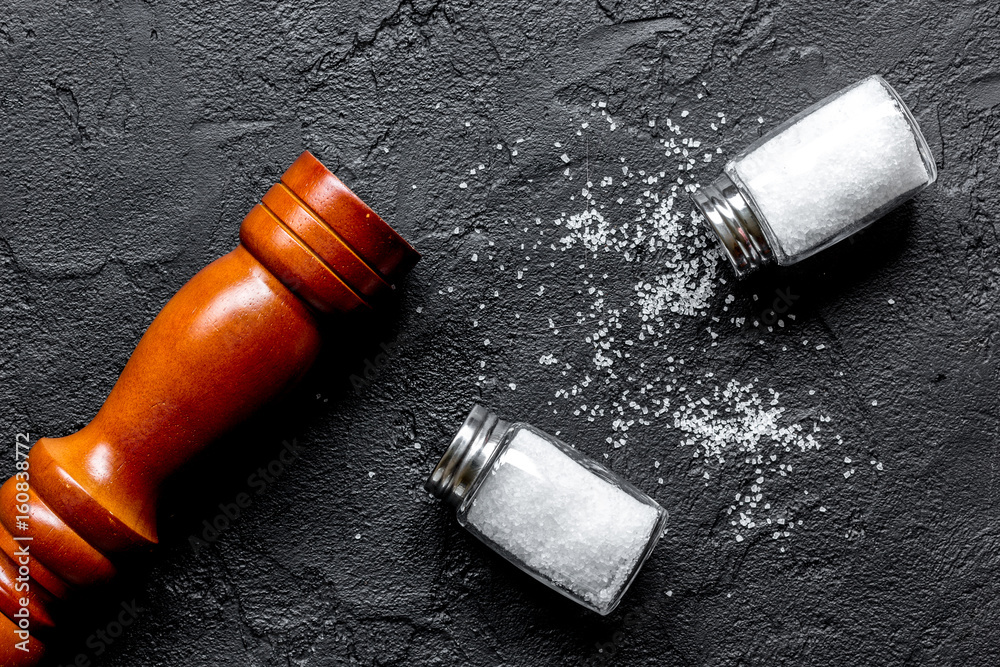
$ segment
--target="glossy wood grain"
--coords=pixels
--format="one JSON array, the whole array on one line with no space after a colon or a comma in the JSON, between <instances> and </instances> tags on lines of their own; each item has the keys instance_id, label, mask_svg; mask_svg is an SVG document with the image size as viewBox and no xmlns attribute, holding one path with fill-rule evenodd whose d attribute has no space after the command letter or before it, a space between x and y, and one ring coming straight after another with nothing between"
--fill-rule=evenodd
<instances>
[{"instance_id":1,"label":"glossy wood grain","mask_svg":"<svg viewBox=\"0 0 1000 667\"><path fill-rule=\"evenodd\" d=\"M116 561L130 551L150 549L157 541L156 514L160 490L167 478L217 438L294 385L316 359L321 343L317 317L330 313L345 315L372 309L419 259L417 252L307 151L289 168L278 185L248 215L241 228L241 245L197 274L166 304L140 341L103 406L90 424L70 436L40 439L31 450L30 518L28 531L17 525L15 478L0 486L0 665L18 667L37 664L45 647L33 637L29 652L15 651L17 611L27 599L32 631L43 641L55 636L53 602L71 595L74 588L99 585L116 575ZM30 593L16 591L19 568L16 537L30 537Z\"/></svg>"}]
</instances>

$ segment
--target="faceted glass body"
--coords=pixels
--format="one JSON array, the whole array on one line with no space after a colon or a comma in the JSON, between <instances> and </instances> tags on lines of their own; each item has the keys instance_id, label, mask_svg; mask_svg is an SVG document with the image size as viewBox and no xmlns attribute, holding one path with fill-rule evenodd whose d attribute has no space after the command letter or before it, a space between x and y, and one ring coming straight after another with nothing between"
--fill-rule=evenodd
<instances>
[{"instance_id":1,"label":"faceted glass body","mask_svg":"<svg viewBox=\"0 0 1000 667\"><path fill-rule=\"evenodd\" d=\"M488 465L482 471L458 509L458 521L473 534L528 574L568 597L601 614L608 614L616 607L662 533L668 515L654 500L621 478L555 438L527 424L514 423L502 435Z\"/></svg>"},{"instance_id":2,"label":"faceted glass body","mask_svg":"<svg viewBox=\"0 0 1000 667\"><path fill-rule=\"evenodd\" d=\"M931 152L912 114L891 86L879 76L872 76L844 89L797 114L755 142L727 164L724 169L753 210L778 264L790 264L805 258L860 230L935 181L937 173Z\"/></svg>"}]
</instances>

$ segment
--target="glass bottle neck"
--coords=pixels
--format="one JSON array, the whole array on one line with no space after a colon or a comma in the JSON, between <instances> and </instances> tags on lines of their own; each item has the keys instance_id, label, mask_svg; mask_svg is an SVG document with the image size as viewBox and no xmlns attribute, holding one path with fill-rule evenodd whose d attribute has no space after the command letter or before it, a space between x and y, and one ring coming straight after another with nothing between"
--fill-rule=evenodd
<instances>
[{"instance_id":1,"label":"glass bottle neck","mask_svg":"<svg viewBox=\"0 0 1000 667\"><path fill-rule=\"evenodd\" d=\"M510 428L510 423L499 419L496 414L479 405L475 405L439 462L424 485L428 492L458 508L474 487L477 480L492 460L503 435Z\"/></svg>"},{"instance_id":2,"label":"glass bottle neck","mask_svg":"<svg viewBox=\"0 0 1000 667\"><path fill-rule=\"evenodd\" d=\"M723 173L710 184L703 187L692 195L692 199L703 215L706 225L718 239L737 276L741 278L756 269L774 260L773 252L756 215L735 183L727 174Z\"/></svg>"}]
</instances>

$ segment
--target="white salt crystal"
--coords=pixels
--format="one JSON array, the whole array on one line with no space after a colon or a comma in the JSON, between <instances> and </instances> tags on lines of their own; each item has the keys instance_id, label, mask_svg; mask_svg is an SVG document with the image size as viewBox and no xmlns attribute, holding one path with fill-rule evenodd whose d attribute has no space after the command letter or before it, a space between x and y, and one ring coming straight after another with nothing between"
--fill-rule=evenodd
<instances>
[{"instance_id":1,"label":"white salt crystal","mask_svg":"<svg viewBox=\"0 0 1000 667\"><path fill-rule=\"evenodd\" d=\"M878 77L871 77L799 119L790 126L727 165L726 172L743 183L760 212L779 260L796 261L854 232L887 206L909 195L934 179L934 175L925 164L906 112Z\"/></svg>"},{"instance_id":2,"label":"white salt crystal","mask_svg":"<svg viewBox=\"0 0 1000 667\"><path fill-rule=\"evenodd\" d=\"M661 512L590 471L544 438L529 429L520 429L482 483L466 515L469 529L556 585L601 611L611 607L625 588L661 524Z\"/></svg>"},{"instance_id":3,"label":"white salt crystal","mask_svg":"<svg viewBox=\"0 0 1000 667\"><path fill-rule=\"evenodd\" d=\"M563 153L560 158L563 162L568 164L571 160L567 153Z\"/></svg>"}]
</instances>

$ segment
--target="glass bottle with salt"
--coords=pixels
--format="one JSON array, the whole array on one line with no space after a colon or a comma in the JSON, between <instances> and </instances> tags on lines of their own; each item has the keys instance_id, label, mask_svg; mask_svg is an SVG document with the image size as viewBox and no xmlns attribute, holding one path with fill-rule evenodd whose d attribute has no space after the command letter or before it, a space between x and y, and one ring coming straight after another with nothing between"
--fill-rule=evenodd
<instances>
[{"instance_id":1,"label":"glass bottle with salt","mask_svg":"<svg viewBox=\"0 0 1000 667\"><path fill-rule=\"evenodd\" d=\"M517 567L569 598L604 616L616 607L663 532L668 514L654 500L621 478L555 438L527 424L502 421L495 414L478 405L473 409L424 486L429 492L456 507L459 523Z\"/></svg>"},{"instance_id":2,"label":"glass bottle with salt","mask_svg":"<svg viewBox=\"0 0 1000 667\"><path fill-rule=\"evenodd\" d=\"M774 260L780 265L793 264L860 230L935 181L937 173L933 157L915 119L895 90L878 75L866 78L830 96L787 120L729 161L717 179L694 194L693 199L720 242L738 277Z\"/></svg>"}]
</instances>

